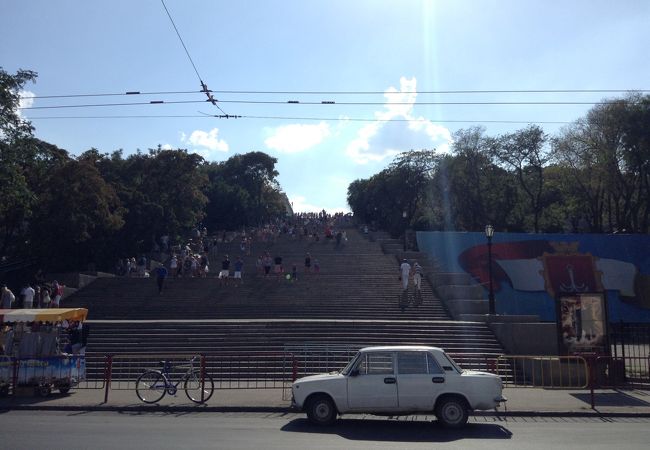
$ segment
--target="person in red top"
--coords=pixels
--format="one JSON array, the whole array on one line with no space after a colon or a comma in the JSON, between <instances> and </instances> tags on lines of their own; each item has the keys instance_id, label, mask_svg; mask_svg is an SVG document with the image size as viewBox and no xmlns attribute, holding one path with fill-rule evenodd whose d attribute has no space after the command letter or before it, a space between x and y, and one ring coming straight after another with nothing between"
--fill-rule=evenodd
<instances>
[{"instance_id":1,"label":"person in red top","mask_svg":"<svg viewBox=\"0 0 650 450\"><path fill-rule=\"evenodd\" d=\"M62 298L64 290L65 285L59 284L55 279L52 285L52 291L54 295L51 302L51 307L54 308L59 308L60 306L60 302Z\"/></svg>"}]
</instances>

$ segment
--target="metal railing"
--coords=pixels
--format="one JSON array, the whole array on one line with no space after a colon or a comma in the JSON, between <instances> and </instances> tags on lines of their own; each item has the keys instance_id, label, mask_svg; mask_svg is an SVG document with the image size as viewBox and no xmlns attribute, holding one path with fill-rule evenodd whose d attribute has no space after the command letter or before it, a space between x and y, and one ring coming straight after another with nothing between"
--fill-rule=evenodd
<instances>
[{"instance_id":1,"label":"metal railing","mask_svg":"<svg viewBox=\"0 0 650 450\"><path fill-rule=\"evenodd\" d=\"M595 387L606 388L629 387L642 387L646 388L650 387L650 356L630 356L626 357L604 356L595 356L591 364L593 368L593 373L592 382Z\"/></svg>"},{"instance_id":2,"label":"metal railing","mask_svg":"<svg viewBox=\"0 0 650 450\"><path fill-rule=\"evenodd\" d=\"M306 343L301 345L288 345L284 347L285 354L292 355L292 376L293 380L303 376L329 372L342 369L359 350L360 346L344 345L337 345L313 343Z\"/></svg>"},{"instance_id":3,"label":"metal railing","mask_svg":"<svg viewBox=\"0 0 650 450\"><path fill-rule=\"evenodd\" d=\"M291 353L265 352L251 352L241 353L232 351L210 354L209 356L194 354L157 354L153 355L133 354L107 355L105 365L105 401L107 401L109 390L134 390L139 376L145 371L151 369L160 369L162 361L166 361L171 365L170 376L174 379L180 377L186 372L188 361L198 356L199 362L195 368L203 368L206 374L210 375L214 381L215 389L286 389L295 378L295 362L294 357Z\"/></svg>"},{"instance_id":4,"label":"metal railing","mask_svg":"<svg viewBox=\"0 0 650 450\"><path fill-rule=\"evenodd\" d=\"M173 367L170 372L171 378L180 378L187 370L189 360L199 357L193 366L213 378L215 389L282 389L284 399L288 398L291 383L302 376L339 370L345 366L358 350L358 346L315 344L287 345L283 352L248 352L224 351L202 356L194 353L174 354L135 354L105 355L102 371L98 365L89 379L82 376L85 359L82 355L67 355L45 358L20 358L0 357L0 393L5 394L25 386L37 389L43 386L66 393L68 389L104 389L106 403L110 390L134 390L138 378L145 370L161 368L160 361L168 361ZM650 386L650 358L645 356L619 357L591 354L568 356L502 355L478 353L449 353L462 369L491 372L501 376L505 387L572 389L593 389L638 385Z\"/></svg>"},{"instance_id":5,"label":"metal railing","mask_svg":"<svg viewBox=\"0 0 650 450\"><path fill-rule=\"evenodd\" d=\"M545 356L523 355L502 355L497 358L495 366L496 372L502 379L505 387L536 387L564 389L568 388L583 389L589 387L589 366L587 360L581 356ZM505 370L509 371L506 375Z\"/></svg>"}]
</instances>

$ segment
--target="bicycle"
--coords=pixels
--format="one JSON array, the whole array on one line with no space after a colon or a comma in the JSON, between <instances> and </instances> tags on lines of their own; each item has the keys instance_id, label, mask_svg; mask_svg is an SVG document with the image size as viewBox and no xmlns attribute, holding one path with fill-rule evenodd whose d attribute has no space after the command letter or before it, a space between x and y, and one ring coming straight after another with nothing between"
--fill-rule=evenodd
<instances>
[{"instance_id":1,"label":"bicycle","mask_svg":"<svg viewBox=\"0 0 650 450\"><path fill-rule=\"evenodd\" d=\"M183 389L190 400L200 404L207 402L211 397L214 391L214 383L212 377L205 372L201 377L201 369L193 366L198 357L196 356L189 361L189 365L179 365L175 366L166 360L160 362L161 366L161 370L145 370L138 378L136 382L136 393L139 399L146 403L155 403L161 400L165 394L176 395L180 384L183 383ZM176 382L172 381L172 377L171 370L177 368L183 368L188 367L187 372Z\"/></svg>"}]
</instances>

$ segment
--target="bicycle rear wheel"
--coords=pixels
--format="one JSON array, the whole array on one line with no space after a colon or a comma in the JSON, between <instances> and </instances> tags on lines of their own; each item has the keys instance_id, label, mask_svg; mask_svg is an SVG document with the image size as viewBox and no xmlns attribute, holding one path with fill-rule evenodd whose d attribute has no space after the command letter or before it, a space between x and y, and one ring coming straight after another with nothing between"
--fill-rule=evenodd
<instances>
[{"instance_id":1,"label":"bicycle rear wheel","mask_svg":"<svg viewBox=\"0 0 650 450\"><path fill-rule=\"evenodd\" d=\"M155 403L161 400L166 393L167 385L165 378L160 371L149 370L145 372L137 379L136 386L136 393L140 400L146 403Z\"/></svg>"},{"instance_id":2,"label":"bicycle rear wheel","mask_svg":"<svg viewBox=\"0 0 650 450\"><path fill-rule=\"evenodd\" d=\"M185 376L183 387L188 398L195 403L205 403L210 399L214 391L214 383L212 377L206 373L204 377L203 390L202 388L201 375L200 371L196 370Z\"/></svg>"}]
</instances>

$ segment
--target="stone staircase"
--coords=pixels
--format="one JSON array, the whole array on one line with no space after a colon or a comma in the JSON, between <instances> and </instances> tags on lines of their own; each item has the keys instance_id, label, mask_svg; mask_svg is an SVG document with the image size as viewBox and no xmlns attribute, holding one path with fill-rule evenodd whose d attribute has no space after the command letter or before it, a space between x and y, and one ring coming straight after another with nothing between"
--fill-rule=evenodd
<instances>
[{"instance_id":1,"label":"stone staircase","mask_svg":"<svg viewBox=\"0 0 650 450\"><path fill-rule=\"evenodd\" d=\"M309 372L305 359L309 358L312 365L326 371L342 368L354 352L362 347L372 345L430 345L443 347L463 365L477 369L486 369L488 357L494 359L503 352L486 325L482 323L439 321L410 321L326 320L312 319L292 320L281 319L277 320L220 320L189 322L128 322L96 321L92 323L92 343L87 349L88 374L90 378L102 376L105 354L128 355L127 361L157 360L170 355L202 354L206 356L208 371L213 375L219 373L223 376L223 360L232 360L232 355L247 361L256 355L266 356L248 364L246 370L232 370L240 376L244 374L266 377L283 373L284 378L289 378L292 364L287 362L287 358L299 362L301 374ZM127 365L123 362L115 366L124 370ZM324 358L328 359L327 367L322 366ZM318 352L317 362L312 356Z\"/></svg>"},{"instance_id":2,"label":"stone staircase","mask_svg":"<svg viewBox=\"0 0 650 450\"><path fill-rule=\"evenodd\" d=\"M398 255L383 253L386 236L366 236L354 229L347 229L348 241L337 247L333 239L316 241L283 235L274 243L254 243L250 257L245 255L243 285L221 285L216 277L222 255L229 254L232 261L239 256L239 243L219 243L217 253L211 255L211 275L207 278L184 278L168 279L163 293L159 296L154 278L100 278L65 299L63 307L88 307L91 331L87 350L88 376L102 377L104 355L160 355L201 353L206 355L210 372L224 374L219 361L224 355L245 357L260 352L277 355L255 370L269 377L287 373L286 354L302 362L318 348L347 348L346 353L325 351L333 368L341 368L351 351L368 345L415 344L440 346L453 354L468 368L485 368L488 359L502 354L503 350L485 323L452 321L428 281L423 281L423 304L418 307L410 306L404 312L399 309ZM266 251L283 257L285 270L296 264L299 276L296 281L273 277L267 278L255 271L255 259ZM304 258L307 252L320 262L321 270L318 275L304 273ZM422 254L416 256L423 266L429 265Z\"/></svg>"}]
</instances>

